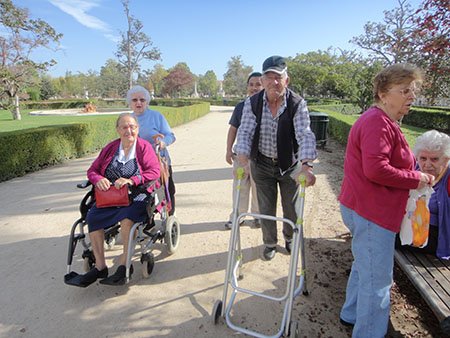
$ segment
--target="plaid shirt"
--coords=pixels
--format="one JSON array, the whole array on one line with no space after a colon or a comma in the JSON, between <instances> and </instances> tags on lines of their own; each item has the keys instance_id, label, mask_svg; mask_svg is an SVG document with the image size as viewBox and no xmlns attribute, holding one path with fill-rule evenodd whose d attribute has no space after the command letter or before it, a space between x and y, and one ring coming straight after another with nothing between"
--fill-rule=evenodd
<instances>
[{"instance_id":1,"label":"plaid shirt","mask_svg":"<svg viewBox=\"0 0 450 338\"><path fill-rule=\"evenodd\" d=\"M313 160L317 158L315 136L310 127L310 121L309 114L305 100L302 100L298 107L297 111L295 112L293 121L295 133L295 137L299 146L298 154L293 154L293 164L298 160L308 159ZM273 158L278 158L277 149L277 134L279 117L285 110L287 105L286 94L284 100L275 117L273 117L267 102L266 93L264 93L259 145L259 152L268 157ZM237 143L234 149L238 155L250 156L252 144L256 126L256 117L252 110L250 100L248 97L245 102L240 126L237 135Z\"/></svg>"}]
</instances>

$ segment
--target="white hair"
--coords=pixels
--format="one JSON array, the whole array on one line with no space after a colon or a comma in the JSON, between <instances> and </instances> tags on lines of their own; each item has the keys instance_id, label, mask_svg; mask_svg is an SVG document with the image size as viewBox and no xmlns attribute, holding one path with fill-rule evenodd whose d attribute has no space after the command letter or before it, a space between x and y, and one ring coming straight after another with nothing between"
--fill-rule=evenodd
<instances>
[{"instance_id":1,"label":"white hair","mask_svg":"<svg viewBox=\"0 0 450 338\"><path fill-rule=\"evenodd\" d=\"M435 130L431 130L426 132L417 138L414 148L414 153L417 158L421 151L440 152L446 157L450 159L450 137L446 134L442 132L439 132Z\"/></svg>"},{"instance_id":2,"label":"white hair","mask_svg":"<svg viewBox=\"0 0 450 338\"><path fill-rule=\"evenodd\" d=\"M149 91L145 88L139 85L134 86L128 90L126 98L128 106L131 102L131 97L133 94L140 93L144 94L144 98L146 99L147 103L148 104L149 104L151 99Z\"/></svg>"}]
</instances>

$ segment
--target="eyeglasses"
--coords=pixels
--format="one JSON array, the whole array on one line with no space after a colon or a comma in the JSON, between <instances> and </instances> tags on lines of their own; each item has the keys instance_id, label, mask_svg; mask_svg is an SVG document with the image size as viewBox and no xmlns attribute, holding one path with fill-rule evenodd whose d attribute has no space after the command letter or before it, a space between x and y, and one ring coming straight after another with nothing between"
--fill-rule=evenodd
<instances>
[{"instance_id":1,"label":"eyeglasses","mask_svg":"<svg viewBox=\"0 0 450 338\"><path fill-rule=\"evenodd\" d=\"M400 93L404 98L407 98L413 96L417 97L420 94L421 90L420 88L416 87L410 87L406 88L397 90L392 90L391 88L391 91L395 91Z\"/></svg>"},{"instance_id":2,"label":"eyeglasses","mask_svg":"<svg viewBox=\"0 0 450 338\"><path fill-rule=\"evenodd\" d=\"M146 99L142 98L141 99L133 98L131 101L135 103L139 101L139 102L143 103L147 101Z\"/></svg>"},{"instance_id":3,"label":"eyeglasses","mask_svg":"<svg viewBox=\"0 0 450 338\"><path fill-rule=\"evenodd\" d=\"M120 130L125 131L129 129L133 131L137 129L139 127L136 125L130 125L126 126L118 126L118 127Z\"/></svg>"}]
</instances>

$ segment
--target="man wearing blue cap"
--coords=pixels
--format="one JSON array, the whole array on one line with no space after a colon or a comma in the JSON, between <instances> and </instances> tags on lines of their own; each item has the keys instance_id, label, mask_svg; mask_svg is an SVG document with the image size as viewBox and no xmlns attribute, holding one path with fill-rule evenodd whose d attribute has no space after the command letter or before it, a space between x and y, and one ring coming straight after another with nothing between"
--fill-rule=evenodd
<instances>
[{"instance_id":1,"label":"man wearing blue cap","mask_svg":"<svg viewBox=\"0 0 450 338\"><path fill-rule=\"evenodd\" d=\"M295 167L301 167L301 172L306 178L306 185L311 187L315 182L315 177L312 170L312 162L317 156L315 137L310 127L309 113L304 99L287 88L289 81L285 59L275 54L264 61L262 69L262 82L264 90L245 101L241 123L238 129L236 151L239 162L247 174L251 170L252 176L255 182L260 213L275 216L277 204L278 185L279 186L284 217L296 223L295 203L296 181L290 176ZM263 255L266 260L271 260L275 256L277 241L277 229L275 221L261 219L264 247ZM291 254L293 229L289 224L283 223L283 233L286 251Z\"/></svg>"}]
</instances>

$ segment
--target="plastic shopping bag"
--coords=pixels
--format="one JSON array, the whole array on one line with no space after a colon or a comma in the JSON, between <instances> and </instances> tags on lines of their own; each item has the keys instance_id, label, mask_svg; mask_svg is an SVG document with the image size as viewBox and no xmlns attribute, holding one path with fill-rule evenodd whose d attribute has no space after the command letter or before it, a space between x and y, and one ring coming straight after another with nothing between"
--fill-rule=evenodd
<instances>
[{"instance_id":1,"label":"plastic shopping bag","mask_svg":"<svg viewBox=\"0 0 450 338\"><path fill-rule=\"evenodd\" d=\"M400 235L401 245L409 245L421 248L427 246L428 241L430 214L428 207L428 203L431 196L434 191L432 188L428 186L419 190L418 189L410 190L409 197L407 202L405 214L401 224Z\"/></svg>"}]
</instances>

